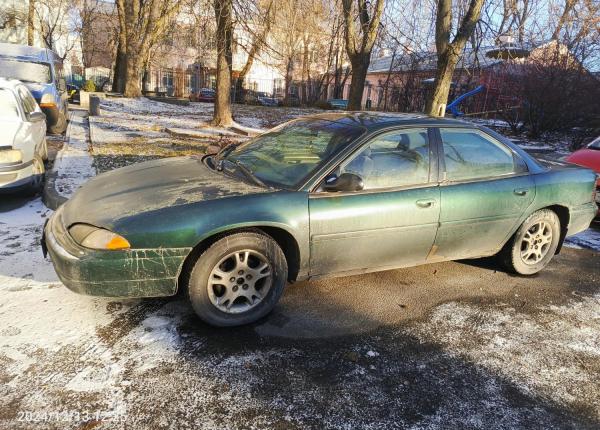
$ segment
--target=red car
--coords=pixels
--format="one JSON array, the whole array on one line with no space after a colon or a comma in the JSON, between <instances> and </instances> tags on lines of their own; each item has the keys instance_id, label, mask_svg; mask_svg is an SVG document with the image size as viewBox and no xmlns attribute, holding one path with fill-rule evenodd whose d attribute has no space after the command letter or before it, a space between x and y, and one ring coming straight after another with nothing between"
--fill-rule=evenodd
<instances>
[{"instance_id":1,"label":"red car","mask_svg":"<svg viewBox=\"0 0 600 430\"><path fill-rule=\"evenodd\" d=\"M215 90L207 88L201 88L197 94L195 93L190 94L189 97L190 101L195 102L214 102L215 100Z\"/></svg>"},{"instance_id":2,"label":"red car","mask_svg":"<svg viewBox=\"0 0 600 430\"><path fill-rule=\"evenodd\" d=\"M600 137L598 137L584 148L577 151L570 155L566 160L568 162L592 169L600 175ZM600 176L599 176L596 183L597 188L596 199L596 203L600 204Z\"/></svg>"}]
</instances>

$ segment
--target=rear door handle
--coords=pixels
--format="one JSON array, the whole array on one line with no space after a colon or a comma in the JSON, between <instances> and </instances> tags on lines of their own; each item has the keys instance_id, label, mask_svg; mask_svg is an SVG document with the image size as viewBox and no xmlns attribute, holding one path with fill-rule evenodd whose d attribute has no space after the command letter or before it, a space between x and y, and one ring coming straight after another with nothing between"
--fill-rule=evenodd
<instances>
[{"instance_id":1,"label":"rear door handle","mask_svg":"<svg viewBox=\"0 0 600 430\"><path fill-rule=\"evenodd\" d=\"M519 196L524 196L530 191L527 189L523 188L519 188L514 190L514 194L518 195Z\"/></svg>"},{"instance_id":2,"label":"rear door handle","mask_svg":"<svg viewBox=\"0 0 600 430\"><path fill-rule=\"evenodd\" d=\"M416 201L416 205L421 208L427 208L431 207L435 204L435 200L433 199L421 199L423 200L418 200Z\"/></svg>"}]
</instances>

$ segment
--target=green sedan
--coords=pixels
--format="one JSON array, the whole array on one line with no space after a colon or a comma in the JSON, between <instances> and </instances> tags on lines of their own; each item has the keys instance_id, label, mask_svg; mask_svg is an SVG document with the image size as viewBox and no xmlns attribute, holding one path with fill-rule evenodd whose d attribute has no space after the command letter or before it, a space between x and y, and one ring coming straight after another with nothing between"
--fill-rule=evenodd
<instances>
[{"instance_id":1,"label":"green sedan","mask_svg":"<svg viewBox=\"0 0 600 430\"><path fill-rule=\"evenodd\" d=\"M592 171L574 166L542 165L498 133L466 122L422 116L363 113L332 113L297 119L284 124L238 147L230 146L211 156L164 159L134 165L100 175L87 183L51 217L44 230L43 243L63 284L77 293L113 297L146 297L169 296L184 288L199 318L217 327L251 323L273 310L287 282L392 269L443 261L496 255L507 270L529 276L543 269L560 249L565 237L587 229L597 211L593 196L596 177Z\"/></svg>"}]
</instances>

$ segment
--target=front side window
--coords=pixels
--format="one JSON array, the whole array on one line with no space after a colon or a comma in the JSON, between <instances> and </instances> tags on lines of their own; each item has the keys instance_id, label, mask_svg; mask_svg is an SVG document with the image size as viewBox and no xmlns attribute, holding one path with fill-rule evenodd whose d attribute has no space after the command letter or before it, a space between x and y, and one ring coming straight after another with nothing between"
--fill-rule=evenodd
<instances>
[{"instance_id":1,"label":"front side window","mask_svg":"<svg viewBox=\"0 0 600 430\"><path fill-rule=\"evenodd\" d=\"M342 167L341 173L352 173L362 178L365 190L372 189L381 189L423 184L428 182L430 165L428 132L425 128L412 129L390 132L376 137L349 162Z\"/></svg>"},{"instance_id":2,"label":"front side window","mask_svg":"<svg viewBox=\"0 0 600 430\"><path fill-rule=\"evenodd\" d=\"M276 187L295 188L303 183L315 172L326 164L331 158L349 145L364 133L364 128L341 121L318 119L305 119L290 122L276 128L235 149L226 159L234 163L240 162L255 176L265 183Z\"/></svg>"},{"instance_id":3,"label":"front side window","mask_svg":"<svg viewBox=\"0 0 600 430\"><path fill-rule=\"evenodd\" d=\"M440 132L443 145L446 179L450 181L459 181L507 175L516 172L515 163L512 151L503 145L494 141L475 130L441 128Z\"/></svg>"},{"instance_id":4,"label":"front side window","mask_svg":"<svg viewBox=\"0 0 600 430\"><path fill-rule=\"evenodd\" d=\"M14 96L10 90L6 89L0 89L0 118L19 118L19 113L16 100Z\"/></svg>"}]
</instances>

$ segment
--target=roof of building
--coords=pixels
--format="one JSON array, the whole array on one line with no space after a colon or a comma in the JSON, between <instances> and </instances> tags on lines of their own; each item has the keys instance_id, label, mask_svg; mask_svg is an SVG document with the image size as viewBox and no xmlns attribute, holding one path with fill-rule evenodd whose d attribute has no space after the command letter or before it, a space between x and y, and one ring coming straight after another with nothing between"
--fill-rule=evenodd
<instances>
[{"instance_id":1,"label":"roof of building","mask_svg":"<svg viewBox=\"0 0 600 430\"><path fill-rule=\"evenodd\" d=\"M435 70L437 66L437 56L435 52L415 52L411 53L406 53L394 56L388 56L372 59L367 73L384 73L389 72L391 67L392 71L424 71ZM472 48L466 48L457 66L458 68L487 67L500 63L503 60L488 58L485 53L493 47L481 47L476 50Z\"/></svg>"}]
</instances>

